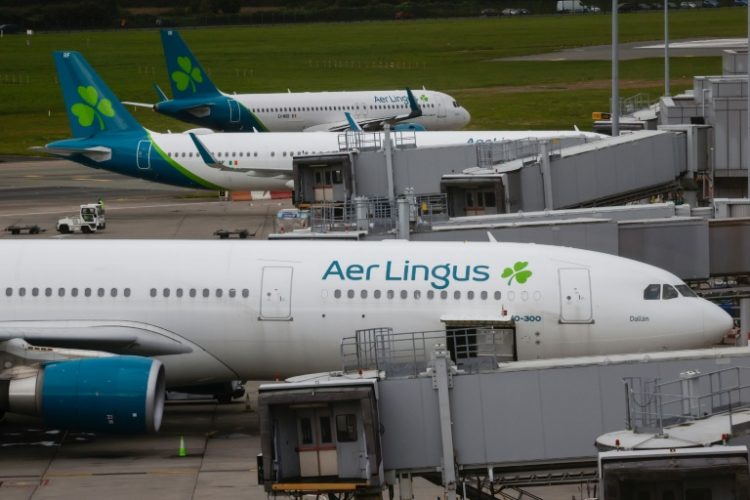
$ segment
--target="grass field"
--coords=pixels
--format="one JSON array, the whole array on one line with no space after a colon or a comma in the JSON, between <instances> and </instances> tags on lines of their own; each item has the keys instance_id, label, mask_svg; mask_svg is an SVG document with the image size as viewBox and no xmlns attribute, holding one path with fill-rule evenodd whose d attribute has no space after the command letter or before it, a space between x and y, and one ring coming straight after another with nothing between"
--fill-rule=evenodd
<instances>
[{"instance_id":1,"label":"grass field","mask_svg":"<svg viewBox=\"0 0 750 500\"><path fill-rule=\"evenodd\" d=\"M568 128L574 124L589 129L591 111L608 109L610 65L608 61L525 62L497 60L504 57L542 53L570 47L609 44L611 17L603 15L581 16L540 16L335 24L315 24L183 29L183 35L217 85L226 92L314 91L425 87L450 93L472 112L472 129ZM35 34L31 37L16 35L0 38L0 155L28 154L28 148L70 135L50 53L54 50L80 50L121 99L154 102L153 81L170 93L158 32L151 30ZM746 36L747 26L745 9L725 8L674 12L671 17L671 38ZM663 71L661 58L621 63L622 97L645 91L655 97L661 94ZM662 36L663 17L657 12L621 15L621 41L657 40ZM674 58L670 67L676 90L692 87L691 75L721 73L721 58ZM154 130L183 130L190 127L144 109L134 114L145 126Z\"/></svg>"}]
</instances>

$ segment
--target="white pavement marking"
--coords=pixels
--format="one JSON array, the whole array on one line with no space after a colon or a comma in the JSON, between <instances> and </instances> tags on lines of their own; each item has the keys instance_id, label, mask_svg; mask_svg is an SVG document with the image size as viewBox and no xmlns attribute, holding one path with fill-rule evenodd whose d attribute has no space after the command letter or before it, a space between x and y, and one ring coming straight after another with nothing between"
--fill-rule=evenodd
<instances>
[{"instance_id":1,"label":"white pavement marking","mask_svg":"<svg viewBox=\"0 0 750 500\"><path fill-rule=\"evenodd\" d=\"M208 201L206 202L199 202L177 203L166 204L146 205L115 207L106 206L106 211L128 210L139 209L157 208L180 207L191 206L205 204L209 204L220 203L216 201ZM70 212L71 208L57 210L40 212L25 212L4 214L0 213L0 217L11 217L45 215L51 215Z\"/></svg>"}]
</instances>

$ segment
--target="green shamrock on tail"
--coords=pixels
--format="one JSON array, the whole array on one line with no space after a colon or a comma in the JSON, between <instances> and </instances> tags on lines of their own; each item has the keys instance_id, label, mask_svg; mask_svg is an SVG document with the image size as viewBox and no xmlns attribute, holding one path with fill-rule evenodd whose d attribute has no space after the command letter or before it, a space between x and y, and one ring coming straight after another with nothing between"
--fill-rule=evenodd
<instances>
[{"instance_id":1,"label":"green shamrock on tail","mask_svg":"<svg viewBox=\"0 0 750 500\"><path fill-rule=\"evenodd\" d=\"M95 117L98 119L100 130L105 130L105 125L102 116L113 117L115 116L111 101L105 98L100 100L97 90L92 86L79 86L77 90L79 95L85 102L74 104L71 108L72 113L78 117L79 124L84 127L89 127L93 122Z\"/></svg>"},{"instance_id":2,"label":"green shamrock on tail","mask_svg":"<svg viewBox=\"0 0 750 500\"><path fill-rule=\"evenodd\" d=\"M502 278L511 278L507 281L510 286L514 278L515 278L518 283L523 284L531 277L533 273L529 270L524 270L528 266L528 262L522 261L514 263L513 268L507 267L504 270L502 274Z\"/></svg>"},{"instance_id":3,"label":"green shamrock on tail","mask_svg":"<svg viewBox=\"0 0 750 500\"><path fill-rule=\"evenodd\" d=\"M196 87L195 83L202 83L203 80L201 72L198 67L193 67L190 58L186 56L176 58L177 62L182 71L174 71L171 76L180 91L184 91L188 87L189 83L192 87L192 92L196 93Z\"/></svg>"}]
</instances>

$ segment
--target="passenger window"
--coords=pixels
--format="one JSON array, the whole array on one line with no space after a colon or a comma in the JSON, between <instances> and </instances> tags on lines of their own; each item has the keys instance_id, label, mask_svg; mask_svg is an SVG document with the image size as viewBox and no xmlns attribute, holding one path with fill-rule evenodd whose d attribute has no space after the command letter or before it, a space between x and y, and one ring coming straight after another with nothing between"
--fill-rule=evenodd
<instances>
[{"instance_id":1,"label":"passenger window","mask_svg":"<svg viewBox=\"0 0 750 500\"><path fill-rule=\"evenodd\" d=\"M461 298L461 292L457 290L456 292L455 290L453 295L455 300L460 300Z\"/></svg>"},{"instance_id":2,"label":"passenger window","mask_svg":"<svg viewBox=\"0 0 750 500\"><path fill-rule=\"evenodd\" d=\"M367 290L363 289L360 293L360 297L363 299L366 299L368 295L368 294Z\"/></svg>"},{"instance_id":3,"label":"passenger window","mask_svg":"<svg viewBox=\"0 0 750 500\"><path fill-rule=\"evenodd\" d=\"M20 287L18 292L21 297L25 296L26 294L26 289L24 287Z\"/></svg>"},{"instance_id":4,"label":"passenger window","mask_svg":"<svg viewBox=\"0 0 750 500\"><path fill-rule=\"evenodd\" d=\"M414 299L420 299L421 297L421 291L419 290L415 290L413 296L414 294Z\"/></svg>"},{"instance_id":5,"label":"passenger window","mask_svg":"<svg viewBox=\"0 0 750 500\"><path fill-rule=\"evenodd\" d=\"M231 288L228 292L230 298L232 298L236 297L236 289Z\"/></svg>"},{"instance_id":6,"label":"passenger window","mask_svg":"<svg viewBox=\"0 0 750 500\"><path fill-rule=\"evenodd\" d=\"M400 298L402 299L406 299L408 296L408 292L406 290L402 290L400 293Z\"/></svg>"},{"instance_id":7,"label":"passenger window","mask_svg":"<svg viewBox=\"0 0 750 500\"><path fill-rule=\"evenodd\" d=\"M223 295L223 290L221 289L216 289L215 293L217 298L221 298Z\"/></svg>"},{"instance_id":8,"label":"passenger window","mask_svg":"<svg viewBox=\"0 0 750 500\"><path fill-rule=\"evenodd\" d=\"M347 296L349 299L353 299L355 295L355 294L354 290L350 289L347 292Z\"/></svg>"},{"instance_id":9,"label":"passenger window","mask_svg":"<svg viewBox=\"0 0 750 500\"><path fill-rule=\"evenodd\" d=\"M59 288L58 291L58 296L60 297L64 297L65 295L65 289L63 288Z\"/></svg>"},{"instance_id":10,"label":"passenger window","mask_svg":"<svg viewBox=\"0 0 750 500\"><path fill-rule=\"evenodd\" d=\"M334 297L337 299L341 298L342 294L342 293L340 289L336 289L334 292Z\"/></svg>"},{"instance_id":11,"label":"passenger window","mask_svg":"<svg viewBox=\"0 0 750 500\"><path fill-rule=\"evenodd\" d=\"M75 287L71 289L71 296L76 297L78 296L78 288L75 288Z\"/></svg>"},{"instance_id":12,"label":"passenger window","mask_svg":"<svg viewBox=\"0 0 750 500\"><path fill-rule=\"evenodd\" d=\"M650 284L645 288L644 293L644 300L659 300L660 296L661 286L658 284Z\"/></svg>"},{"instance_id":13,"label":"passenger window","mask_svg":"<svg viewBox=\"0 0 750 500\"><path fill-rule=\"evenodd\" d=\"M37 297L39 293L39 289L35 287L33 288L32 289L32 296Z\"/></svg>"},{"instance_id":14,"label":"passenger window","mask_svg":"<svg viewBox=\"0 0 750 500\"><path fill-rule=\"evenodd\" d=\"M195 288L191 288L189 291L189 296L192 298L196 297L197 293L197 292Z\"/></svg>"},{"instance_id":15,"label":"passenger window","mask_svg":"<svg viewBox=\"0 0 750 500\"><path fill-rule=\"evenodd\" d=\"M10 287L6 288L6 296L10 297L11 295L12 297L12 289L13 288Z\"/></svg>"},{"instance_id":16,"label":"passenger window","mask_svg":"<svg viewBox=\"0 0 750 500\"><path fill-rule=\"evenodd\" d=\"M380 299L381 295L381 291L378 289L374 291L373 295L375 299Z\"/></svg>"},{"instance_id":17,"label":"passenger window","mask_svg":"<svg viewBox=\"0 0 750 500\"><path fill-rule=\"evenodd\" d=\"M440 293L440 298L443 300L447 299L448 295L447 291L443 290Z\"/></svg>"},{"instance_id":18,"label":"passenger window","mask_svg":"<svg viewBox=\"0 0 750 500\"><path fill-rule=\"evenodd\" d=\"M429 300L433 300L435 295L435 292L432 290L428 290L427 293L427 297Z\"/></svg>"},{"instance_id":19,"label":"passenger window","mask_svg":"<svg viewBox=\"0 0 750 500\"><path fill-rule=\"evenodd\" d=\"M157 292L155 288L151 288L150 291L150 296L152 297L156 297L157 293Z\"/></svg>"},{"instance_id":20,"label":"passenger window","mask_svg":"<svg viewBox=\"0 0 750 500\"><path fill-rule=\"evenodd\" d=\"M163 295L165 298L170 296L170 289L168 288L164 288L163 291Z\"/></svg>"},{"instance_id":21,"label":"passenger window","mask_svg":"<svg viewBox=\"0 0 750 500\"><path fill-rule=\"evenodd\" d=\"M474 291L468 291L467 294L467 299L469 300L473 300L475 295Z\"/></svg>"},{"instance_id":22,"label":"passenger window","mask_svg":"<svg viewBox=\"0 0 750 500\"><path fill-rule=\"evenodd\" d=\"M670 285L664 283L662 293L662 297L664 300L673 299L679 297L677 290L675 290L675 288Z\"/></svg>"},{"instance_id":23,"label":"passenger window","mask_svg":"<svg viewBox=\"0 0 750 500\"><path fill-rule=\"evenodd\" d=\"M499 291L495 291L494 294L494 299L496 300L500 300L501 298L501 292Z\"/></svg>"},{"instance_id":24,"label":"passenger window","mask_svg":"<svg viewBox=\"0 0 750 500\"><path fill-rule=\"evenodd\" d=\"M202 292L202 294L204 298L208 298L210 295L210 290L206 288L204 288Z\"/></svg>"},{"instance_id":25,"label":"passenger window","mask_svg":"<svg viewBox=\"0 0 750 500\"><path fill-rule=\"evenodd\" d=\"M181 298L183 295L183 289L181 288L177 288L175 291L176 296L179 298Z\"/></svg>"},{"instance_id":26,"label":"passenger window","mask_svg":"<svg viewBox=\"0 0 750 500\"><path fill-rule=\"evenodd\" d=\"M92 289L90 288L85 288L84 293L84 294L86 297L90 297L92 294ZM154 293L155 296L155 289L152 289Z\"/></svg>"},{"instance_id":27,"label":"passenger window","mask_svg":"<svg viewBox=\"0 0 750 500\"><path fill-rule=\"evenodd\" d=\"M52 295L52 289L50 288L45 288L45 297L46 295L48 297Z\"/></svg>"},{"instance_id":28,"label":"passenger window","mask_svg":"<svg viewBox=\"0 0 750 500\"><path fill-rule=\"evenodd\" d=\"M112 298L113 297L117 297L118 293L117 289L116 288L112 288L110 292Z\"/></svg>"},{"instance_id":29,"label":"passenger window","mask_svg":"<svg viewBox=\"0 0 750 500\"><path fill-rule=\"evenodd\" d=\"M486 291L482 291L480 294L481 301L482 300L487 300L488 298L488 292Z\"/></svg>"},{"instance_id":30,"label":"passenger window","mask_svg":"<svg viewBox=\"0 0 750 500\"><path fill-rule=\"evenodd\" d=\"M676 285L675 287L683 297L685 297L696 298L697 296L693 290L687 285L686 284L682 284L680 285Z\"/></svg>"},{"instance_id":31,"label":"passenger window","mask_svg":"<svg viewBox=\"0 0 750 500\"><path fill-rule=\"evenodd\" d=\"M395 295L394 291L392 290L388 290L387 293L387 298L389 299L393 299Z\"/></svg>"},{"instance_id":32,"label":"passenger window","mask_svg":"<svg viewBox=\"0 0 750 500\"><path fill-rule=\"evenodd\" d=\"M353 442L357 441L356 419L356 415L351 414L336 415L336 424L337 442Z\"/></svg>"},{"instance_id":33,"label":"passenger window","mask_svg":"<svg viewBox=\"0 0 750 500\"><path fill-rule=\"evenodd\" d=\"M130 297L131 293L131 289L129 288L125 288L124 291L124 296L126 297Z\"/></svg>"},{"instance_id":34,"label":"passenger window","mask_svg":"<svg viewBox=\"0 0 750 500\"><path fill-rule=\"evenodd\" d=\"M249 289L243 289L242 292L242 297L244 298L248 298L249 296Z\"/></svg>"},{"instance_id":35,"label":"passenger window","mask_svg":"<svg viewBox=\"0 0 750 500\"><path fill-rule=\"evenodd\" d=\"M103 297L105 294L105 290L102 288L98 288L97 293L97 294L99 297Z\"/></svg>"}]
</instances>

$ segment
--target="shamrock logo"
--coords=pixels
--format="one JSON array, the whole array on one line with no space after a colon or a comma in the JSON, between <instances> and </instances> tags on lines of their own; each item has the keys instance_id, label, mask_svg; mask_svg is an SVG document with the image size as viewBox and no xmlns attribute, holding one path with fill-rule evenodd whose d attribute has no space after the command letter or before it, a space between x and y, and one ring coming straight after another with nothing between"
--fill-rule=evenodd
<instances>
[{"instance_id":1,"label":"shamrock logo","mask_svg":"<svg viewBox=\"0 0 750 500\"><path fill-rule=\"evenodd\" d=\"M94 118L98 119L100 130L104 130L105 126L102 116L113 117L115 116L111 101L105 98L100 100L97 90L92 86L79 86L77 90L79 95L84 101L74 104L71 108L72 113L77 116L79 124L84 127L88 127L93 124Z\"/></svg>"},{"instance_id":2,"label":"shamrock logo","mask_svg":"<svg viewBox=\"0 0 750 500\"><path fill-rule=\"evenodd\" d=\"M514 277L518 283L523 284L533 275L532 271L525 269L528 265L528 262L522 261L514 263L513 268L507 267L504 270L502 274L502 278L509 278L508 285L511 285Z\"/></svg>"},{"instance_id":3,"label":"shamrock logo","mask_svg":"<svg viewBox=\"0 0 750 500\"><path fill-rule=\"evenodd\" d=\"M422 94L419 99L420 99L421 102L425 102L425 103L429 101L429 99L426 95Z\"/></svg>"},{"instance_id":4,"label":"shamrock logo","mask_svg":"<svg viewBox=\"0 0 750 500\"><path fill-rule=\"evenodd\" d=\"M195 83L202 83L203 79L200 69L196 67L193 67L191 59L186 56L177 57L177 62L182 71L174 71L171 76L172 80L176 83L177 87L181 92L187 89L188 85L191 85L193 94L196 90L196 86Z\"/></svg>"}]
</instances>

